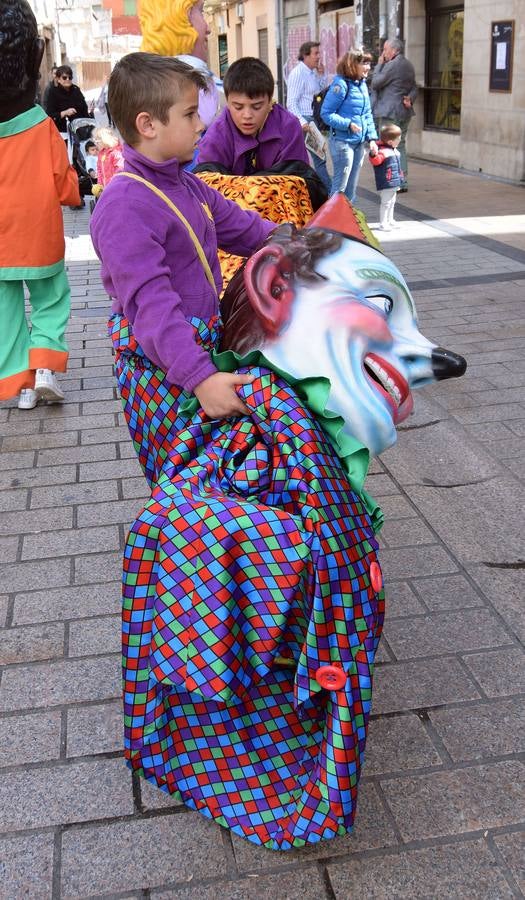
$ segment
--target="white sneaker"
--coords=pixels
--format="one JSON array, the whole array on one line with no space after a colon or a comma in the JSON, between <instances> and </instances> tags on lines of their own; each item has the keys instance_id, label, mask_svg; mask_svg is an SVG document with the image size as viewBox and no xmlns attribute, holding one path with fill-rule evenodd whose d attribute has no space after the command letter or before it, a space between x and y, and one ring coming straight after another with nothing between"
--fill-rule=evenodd
<instances>
[{"instance_id":1,"label":"white sneaker","mask_svg":"<svg viewBox=\"0 0 525 900\"><path fill-rule=\"evenodd\" d=\"M388 232L392 230L391 226L387 224L381 224L378 226L378 230Z\"/></svg>"},{"instance_id":2,"label":"white sneaker","mask_svg":"<svg viewBox=\"0 0 525 900\"><path fill-rule=\"evenodd\" d=\"M55 375L50 369L37 369L35 379L35 391L39 397L49 402L62 402L64 399L64 394L58 386Z\"/></svg>"},{"instance_id":3,"label":"white sneaker","mask_svg":"<svg viewBox=\"0 0 525 900\"><path fill-rule=\"evenodd\" d=\"M18 409L25 410L32 409L36 407L39 399L38 395L35 390L28 388L21 390L18 401Z\"/></svg>"}]
</instances>

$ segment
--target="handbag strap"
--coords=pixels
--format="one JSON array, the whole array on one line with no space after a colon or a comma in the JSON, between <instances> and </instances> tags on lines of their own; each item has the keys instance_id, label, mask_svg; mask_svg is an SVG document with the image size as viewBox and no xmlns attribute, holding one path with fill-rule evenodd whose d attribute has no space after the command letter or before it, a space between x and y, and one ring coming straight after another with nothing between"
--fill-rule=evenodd
<instances>
[{"instance_id":1,"label":"handbag strap","mask_svg":"<svg viewBox=\"0 0 525 900\"><path fill-rule=\"evenodd\" d=\"M146 179L131 172L124 171L116 173L115 177L125 176L143 184L163 200L185 226L203 267L206 277L212 288L215 294L217 294L217 290L214 278L203 248L191 225L184 215L165 193L152 183Z\"/></svg>"}]
</instances>

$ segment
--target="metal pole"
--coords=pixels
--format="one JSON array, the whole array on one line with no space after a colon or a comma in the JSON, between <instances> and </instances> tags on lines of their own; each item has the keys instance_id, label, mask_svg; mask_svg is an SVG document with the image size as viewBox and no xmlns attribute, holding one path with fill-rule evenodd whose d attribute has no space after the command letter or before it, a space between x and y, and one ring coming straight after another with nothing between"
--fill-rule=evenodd
<instances>
[{"instance_id":1,"label":"metal pole","mask_svg":"<svg viewBox=\"0 0 525 900\"><path fill-rule=\"evenodd\" d=\"M284 74L283 70L284 62L283 55L284 33L284 17L283 0L275 0L276 38L276 54L277 78L278 102L284 105L285 100L284 93Z\"/></svg>"},{"instance_id":2,"label":"metal pole","mask_svg":"<svg viewBox=\"0 0 525 900\"><path fill-rule=\"evenodd\" d=\"M308 0L308 14L309 18L310 40L317 40L318 27L317 12L317 4L316 0Z\"/></svg>"}]
</instances>

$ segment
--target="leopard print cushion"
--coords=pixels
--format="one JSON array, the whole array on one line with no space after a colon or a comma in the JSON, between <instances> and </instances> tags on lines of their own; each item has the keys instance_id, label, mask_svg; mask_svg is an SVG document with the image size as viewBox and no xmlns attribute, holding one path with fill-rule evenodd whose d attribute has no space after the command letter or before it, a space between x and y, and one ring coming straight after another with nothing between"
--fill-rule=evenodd
<instances>
[{"instance_id":1,"label":"leopard print cushion","mask_svg":"<svg viewBox=\"0 0 525 900\"><path fill-rule=\"evenodd\" d=\"M242 208L257 211L262 217L279 224L289 221L300 228L307 224L314 213L305 181L302 177L287 175L268 175L236 176L210 172L201 172L197 174L205 183L219 191L223 196L238 203ZM219 257L223 279L223 291L245 258L219 250Z\"/></svg>"}]
</instances>

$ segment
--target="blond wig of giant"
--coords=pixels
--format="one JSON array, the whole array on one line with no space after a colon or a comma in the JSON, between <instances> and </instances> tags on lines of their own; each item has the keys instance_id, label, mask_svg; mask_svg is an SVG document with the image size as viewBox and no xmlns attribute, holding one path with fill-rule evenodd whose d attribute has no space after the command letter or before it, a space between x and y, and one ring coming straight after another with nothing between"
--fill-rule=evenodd
<instances>
[{"instance_id":1,"label":"blond wig of giant","mask_svg":"<svg viewBox=\"0 0 525 900\"><path fill-rule=\"evenodd\" d=\"M170 56L174 56L192 53L199 34L189 21L189 14L191 9L195 4L195 0L140 0L138 7L138 14L143 38L141 46L141 51Z\"/></svg>"}]
</instances>

